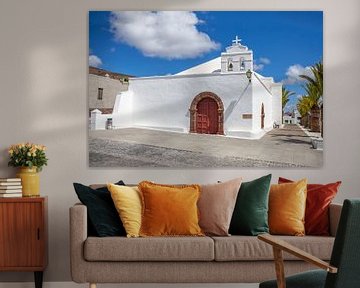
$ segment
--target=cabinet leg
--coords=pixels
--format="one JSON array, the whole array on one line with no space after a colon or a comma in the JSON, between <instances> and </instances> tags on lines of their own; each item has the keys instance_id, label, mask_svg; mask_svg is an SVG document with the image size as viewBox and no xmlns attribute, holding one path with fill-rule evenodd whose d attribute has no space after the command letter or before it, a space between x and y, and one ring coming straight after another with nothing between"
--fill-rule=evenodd
<instances>
[{"instance_id":1,"label":"cabinet leg","mask_svg":"<svg viewBox=\"0 0 360 288\"><path fill-rule=\"evenodd\" d=\"M35 271L34 274L35 284L35 288L42 288L43 280L43 271Z\"/></svg>"}]
</instances>

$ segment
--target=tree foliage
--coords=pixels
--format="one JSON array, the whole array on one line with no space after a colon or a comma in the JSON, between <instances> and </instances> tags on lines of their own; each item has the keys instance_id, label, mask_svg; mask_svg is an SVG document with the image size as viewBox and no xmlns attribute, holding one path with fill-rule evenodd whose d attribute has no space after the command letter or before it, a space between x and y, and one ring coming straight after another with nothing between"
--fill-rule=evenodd
<instances>
[{"instance_id":1,"label":"tree foliage","mask_svg":"<svg viewBox=\"0 0 360 288\"><path fill-rule=\"evenodd\" d=\"M323 65L322 60L311 67L312 75L311 77L307 75L300 75L300 77L306 80L306 84L304 85L305 93L302 98L298 101L297 108L302 117L308 114L315 105L318 105L319 101L323 96Z\"/></svg>"}]
</instances>

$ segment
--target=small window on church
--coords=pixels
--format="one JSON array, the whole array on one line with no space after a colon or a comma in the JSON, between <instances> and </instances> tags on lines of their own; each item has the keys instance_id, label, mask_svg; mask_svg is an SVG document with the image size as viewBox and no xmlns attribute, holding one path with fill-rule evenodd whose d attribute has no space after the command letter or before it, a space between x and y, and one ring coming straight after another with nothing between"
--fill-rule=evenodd
<instances>
[{"instance_id":1,"label":"small window on church","mask_svg":"<svg viewBox=\"0 0 360 288\"><path fill-rule=\"evenodd\" d=\"M102 100L103 98L103 88L98 88L98 98L97 96L98 100Z\"/></svg>"}]
</instances>

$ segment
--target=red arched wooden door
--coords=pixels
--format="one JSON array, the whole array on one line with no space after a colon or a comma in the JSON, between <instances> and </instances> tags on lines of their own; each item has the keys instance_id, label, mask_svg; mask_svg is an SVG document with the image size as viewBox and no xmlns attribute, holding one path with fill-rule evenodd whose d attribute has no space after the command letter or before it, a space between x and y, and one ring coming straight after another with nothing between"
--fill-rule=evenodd
<instances>
[{"instance_id":1,"label":"red arched wooden door","mask_svg":"<svg viewBox=\"0 0 360 288\"><path fill-rule=\"evenodd\" d=\"M265 116L264 105L262 102L261 111L261 129L264 129L264 122Z\"/></svg>"},{"instance_id":2,"label":"red arched wooden door","mask_svg":"<svg viewBox=\"0 0 360 288\"><path fill-rule=\"evenodd\" d=\"M209 97L206 97L199 101L197 105L197 110L196 129L196 133L213 134L217 134L218 130L218 105L214 99Z\"/></svg>"}]
</instances>

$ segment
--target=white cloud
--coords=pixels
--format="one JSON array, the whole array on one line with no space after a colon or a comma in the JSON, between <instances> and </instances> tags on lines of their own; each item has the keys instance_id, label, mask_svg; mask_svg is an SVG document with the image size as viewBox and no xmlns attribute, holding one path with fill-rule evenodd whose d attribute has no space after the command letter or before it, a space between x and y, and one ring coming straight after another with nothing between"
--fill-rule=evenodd
<instances>
[{"instance_id":1,"label":"white cloud","mask_svg":"<svg viewBox=\"0 0 360 288\"><path fill-rule=\"evenodd\" d=\"M194 58L211 51L217 49L221 46L212 40L207 34L199 31L196 26L204 22L198 19L195 13L187 11L158 11L154 12L148 11L111 12L110 23L111 30L114 36L115 40L125 43L141 51L145 56L172 59L177 59Z\"/></svg>"},{"instance_id":2,"label":"white cloud","mask_svg":"<svg viewBox=\"0 0 360 288\"><path fill-rule=\"evenodd\" d=\"M289 85L303 82L306 80L302 78L298 75L306 75L310 77L313 75L311 70L309 66L305 67L299 64L295 64L295 65L290 66L287 70L286 74L287 78L281 81L284 84L289 84Z\"/></svg>"},{"instance_id":3,"label":"white cloud","mask_svg":"<svg viewBox=\"0 0 360 288\"><path fill-rule=\"evenodd\" d=\"M260 57L259 59L259 63L263 64L268 65L271 63L270 59L265 57Z\"/></svg>"},{"instance_id":4,"label":"white cloud","mask_svg":"<svg viewBox=\"0 0 360 288\"><path fill-rule=\"evenodd\" d=\"M89 66L98 67L100 67L102 65L102 61L98 56L94 55L90 55L89 58Z\"/></svg>"},{"instance_id":5,"label":"white cloud","mask_svg":"<svg viewBox=\"0 0 360 288\"><path fill-rule=\"evenodd\" d=\"M271 62L269 58L263 57L258 58L260 59L255 59L254 62L253 67L254 71L259 71L263 70L265 66L270 64Z\"/></svg>"},{"instance_id":6,"label":"white cloud","mask_svg":"<svg viewBox=\"0 0 360 288\"><path fill-rule=\"evenodd\" d=\"M266 65L262 64L257 64L255 61L253 67L254 71L261 71L264 67Z\"/></svg>"},{"instance_id":7,"label":"white cloud","mask_svg":"<svg viewBox=\"0 0 360 288\"><path fill-rule=\"evenodd\" d=\"M289 111L291 111L295 109L295 105L292 103L289 102L285 105L284 110L288 112Z\"/></svg>"}]
</instances>

